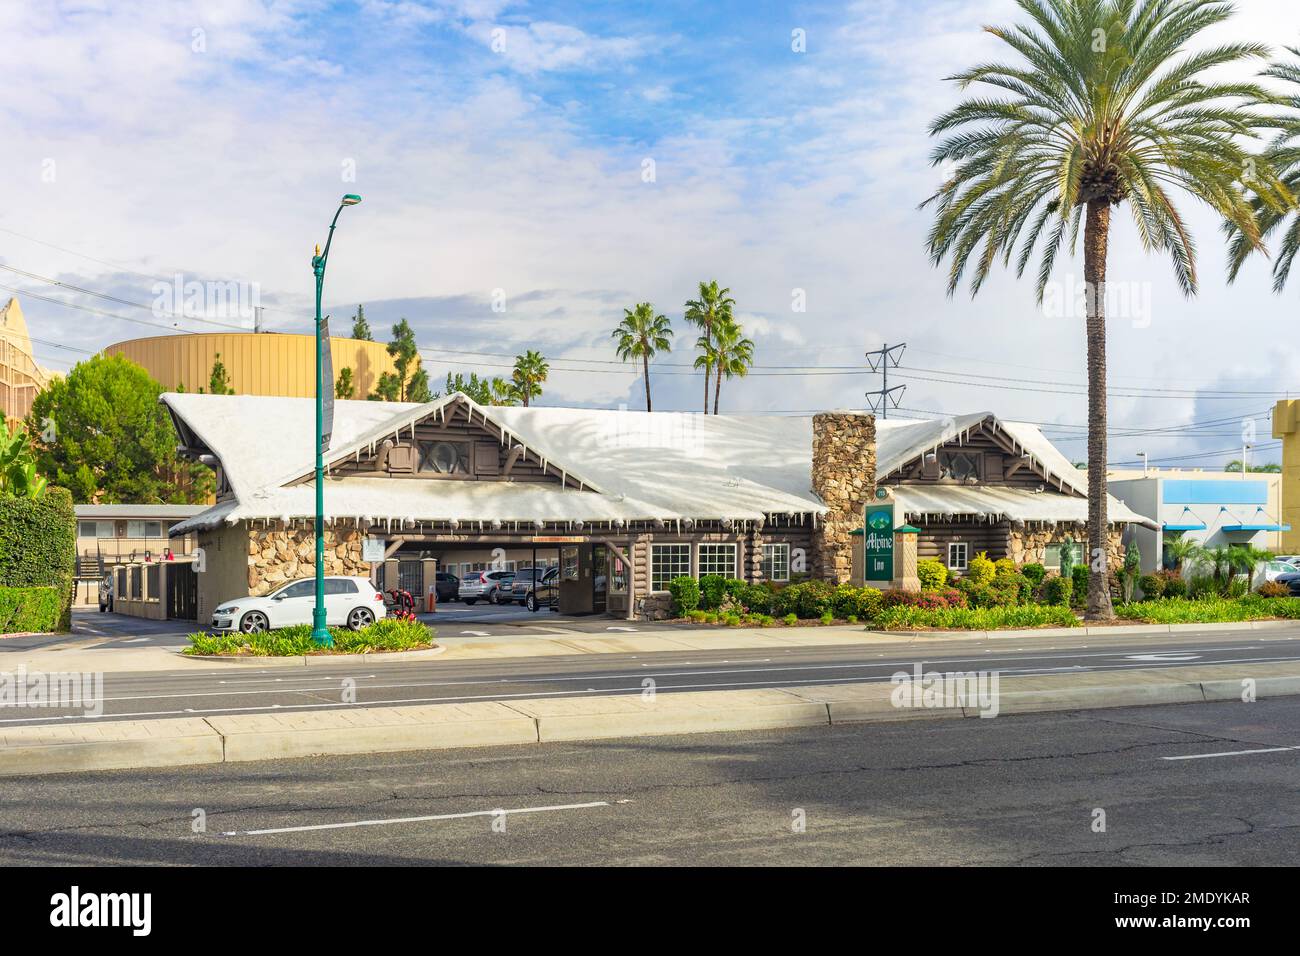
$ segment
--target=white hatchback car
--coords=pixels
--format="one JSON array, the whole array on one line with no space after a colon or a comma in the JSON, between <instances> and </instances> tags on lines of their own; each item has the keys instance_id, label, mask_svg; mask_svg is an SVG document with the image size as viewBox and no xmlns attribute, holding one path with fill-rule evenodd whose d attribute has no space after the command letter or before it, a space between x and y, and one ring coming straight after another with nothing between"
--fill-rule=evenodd
<instances>
[{"instance_id":1,"label":"white hatchback car","mask_svg":"<svg viewBox=\"0 0 1300 956\"><path fill-rule=\"evenodd\" d=\"M239 598L219 605L213 612L211 629L215 631L237 631L252 633L301 624L311 624L315 600L315 578L309 578L291 582L264 596ZM382 595L365 577L325 577L324 583L327 626L345 626L358 630L387 615Z\"/></svg>"}]
</instances>

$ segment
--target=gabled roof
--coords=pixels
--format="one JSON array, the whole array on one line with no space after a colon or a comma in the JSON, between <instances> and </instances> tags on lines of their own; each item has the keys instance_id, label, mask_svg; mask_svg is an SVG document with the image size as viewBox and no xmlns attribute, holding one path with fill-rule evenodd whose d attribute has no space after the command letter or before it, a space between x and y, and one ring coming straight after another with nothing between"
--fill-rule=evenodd
<instances>
[{"instance_id":1,"label":"gabled roof","mask_svg":"<svg viewBox=\"0 0 1300 956\"><path fill-rule=\"evenodd\" d=\"M983 425L999 430L1023 453L1041 468L1049 480L1086 497L1087 493L1086 473L1075 467L1036 426L1026 423L1001 420L991 412L979 412L945 419L927 420L878 419L876 423L877 435L877 481L882 480L920 457L950 442L959 442Z\"/></svg>"},{"instance_id":2,"label":"gabled roof","mask_svg":"<svg viewBox=\"0 0 1300 956\"><path fill-rule=\"evenodd\" d=\"M400 521L671 520L679 518L753 520L775 514L822 514L828 509L811 490L811 418L732 416L560 408L484 407L458 394L422 405L359 401L336 401L332 449L325 458L331 465L366 452L392 434L405 434L421 419L447 413L453 403L465 407L504 441L524 445L530 454L580 483L584 490L523 482L487 481L403 481L352 475L328 479L326 515ZM161 399L171 411L184 443L207 450L220 460L234 496L178 530L246 519L300 517L313 514L313 467L314 403L313 399L167 393Z\"/></svg>"}]
</instances>

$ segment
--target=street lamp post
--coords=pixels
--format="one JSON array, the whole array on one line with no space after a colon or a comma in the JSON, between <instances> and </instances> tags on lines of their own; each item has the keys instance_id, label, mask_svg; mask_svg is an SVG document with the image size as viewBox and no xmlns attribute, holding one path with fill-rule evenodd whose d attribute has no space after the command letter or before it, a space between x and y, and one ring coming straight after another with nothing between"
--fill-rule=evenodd
<instances>
[{"instance_id":1,"label":"street lamp post","mask_svg":"<svg viewBox=\"0 0 1300 956\"><path fill-rule=\"evenodd\" d=\"M343 197L330 225L324 252L317 248L312 260L316 288L315 303L316 367L315 417L315 596L312 637L314 643L328 648L334 644L327 628L324 595L324 465L323 461L324 393L322 350L328 343L322 341L322 320L321 309L324 276L332 239L339 215L344 207L361 203L361 196L349 193Z\"/></svg>"}]
</instances>

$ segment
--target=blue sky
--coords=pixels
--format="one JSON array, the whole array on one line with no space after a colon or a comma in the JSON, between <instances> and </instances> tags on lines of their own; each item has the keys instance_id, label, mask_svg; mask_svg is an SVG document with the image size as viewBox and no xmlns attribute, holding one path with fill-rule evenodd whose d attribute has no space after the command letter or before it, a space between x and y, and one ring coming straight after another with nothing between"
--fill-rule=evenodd
<instances>
[{"instance_id":1,"label":"blue sky","mask_svg":"<svg viewBox=\"0 0 1300 956\"><path fill-rule=\"evenodd\" d=\"M700 387L680 311L700 279L730 285L762 366L813 366L814 375L758 374L723 387L724 411L773 411L862 406L873 377L842 372L882 342L908 341L905 406L919 414L988 411L1051 424L1067 453L1082 457L1082 322L1038 310L1030 286L998 273L976 300L949 296L923 253L928 217L916 208L941 179L929 165L926 123L957 99L945 74L999 53L980 25L1019 20L1012 0L866 0L856 3L514 3L507 0L233 0L160 4L138 0L58 0L0 7L9 81L0 90L0 173L10 188L0 209L0 264L145 304L155 281L181 277L256 283L271 329L309 332L311 277L306 261L341 192L362 192L366 202L344 214L326 289L337 328L362 301L376 327L409 317L434 371L500 371L504 360L444 350L508 354L535 347L556 359L545 402L611 406L642 401L638 371L613 365L608 335L626 307L647 299L678 323L679 345L652 373L657 408L696 409ZM1118 433L1161 429L1112 441L1112 461L1208 454L1183 465L1221 465L1245 415L1257 415L1297 379L1300 362L1285 333L1299 289L1276 298L1260 263L1227 288L1214 218L1188 204L1202 253L1203 294L1185 301L1163 261L1144 256L1126 219L1115 230L1111 280L1134 284L1150 314L1111 325L1112 423ZM40 359L58 369L113 341L161 332L147 312L0 270L0 284L20 289L37 338ZM1300 6L1275 0L1246 0L1224 36L1300 43ZM125 321L45 302L39 295L136 319ZM1080 265L1064 262L1055 279L1068 287ZM794 30L804 31L805 51L791 49ZM791 308L801 290L807 311Z\"/></svg>"}]
</instances>

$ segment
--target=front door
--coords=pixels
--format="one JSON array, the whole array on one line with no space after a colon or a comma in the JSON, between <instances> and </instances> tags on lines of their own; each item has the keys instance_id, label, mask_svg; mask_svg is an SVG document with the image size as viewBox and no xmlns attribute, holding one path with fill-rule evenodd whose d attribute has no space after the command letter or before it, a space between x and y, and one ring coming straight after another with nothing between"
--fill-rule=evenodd
<instances>
[{"instance_id":1,"label":"front door","mask_svg":"<svg viewBox=\"0 0 1300 956\"><path fill-rule=\"evenodd\" d=\"M604 544L594 544L592 553L593 609L594 613L604 613L607 608L607 595L609 584L609 550Z\"/></svg>"}]
</instances>

